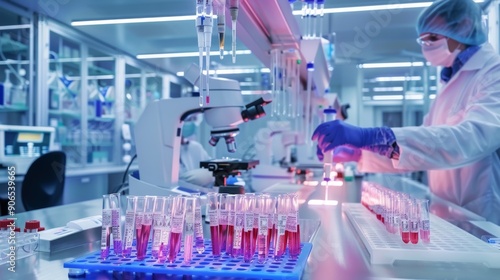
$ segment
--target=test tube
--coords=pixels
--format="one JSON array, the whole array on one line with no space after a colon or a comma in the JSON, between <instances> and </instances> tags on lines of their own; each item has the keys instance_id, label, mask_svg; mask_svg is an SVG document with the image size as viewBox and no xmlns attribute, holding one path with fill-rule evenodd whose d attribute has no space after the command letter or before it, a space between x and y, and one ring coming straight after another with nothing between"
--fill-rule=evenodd
<instances>
[{"instance_id":1,"label":"test tube","mask_svg":"<svg viewBox=\"0 0 500 280\"><path fill-rule=\"evenodd\" d=\"M106 259L109 255L110 245L111 229L112 225L112 212L110 206L110 204L109 195L103 195L102 219L101 244L101 257L102 259Z\"/></svg>"},{"instance_id":2,"label":"test tube","mask_svg":"<svg viewBox=\"0 0 500 280\"><path fill-rule=\"evenodd\" d=\"M400 212L401 226L400 228L402 240L405 244L410 242L410 225L409 227L410 219L409 221L410 215L410 201L403 197L400 201L400 208L399 206Z\"/></svg>"},{"instance_id":3,"label":"test tube","mask_svg":"<svg viewBox=\"0 0 500 280\"><path fill-rule=\"evenodd\" d=\"M243 237L243 256L244 262L251 262L253 256L255 252L254 243L253 232L255 200L255 195L245 194L245 209L246 207L245 216L245 221Z\"/></svg>"},{"instance_id":4,"label":"test tube","mask_svg":"<svg viewBox=\"0 0 500 280\"><path fill-rule=\"evenodd\" d=\"M256 200L256 205L259 212L258 225L257 249L258 253L258 263L265 263L268 257L269 249L269 241L268 237L270 236L269 221L269 216L271 204L271 198L264 195L260 195Z\"/></svg>"},{"instance_id":5,"label":"test tube","mask_svg":"<svg viewBox=\"0 0 500 280\"><path fill-rule=\"evenodd\" d=\"M430 223L429 204L429 200L425 199L422 199L418 200L419 205L420 219L420 239L421 239L423 243L430 243Z\"/></svg>"},{"instance_id":6,"label":"test tube","mask_svg":"<svg viewBox=\"0 0 500 280\"><path fill-rule=\"evenodd\" d=\"M184 238L184 264L190 264L191 262L193 253L194 233L195 212L196 206L196 198L192 197L186 197L185 200L185 205L186 211L185 209Z\"/></svg>"},{"instance_id":7,"label":"test tube","mask_svg":"<svg viewBox=\"0 0 500 280\"><path fill-rule=\"evenodd\" d=\"M122 253L123 257L127 258L131 256L133 242L135 225L134 227L135 214L137 205L137 197L128 195L127 200L127 204L125 220L124 237L123 248Z\"/></svg>"},{"instance_id":8,"label":"test tube","mask_svg":"<svg viewBox=\"0 0 500 280\"><path fill-rule=\"evenodd\" d=\"M234 232L234 236L232 250L232 257L236 258L243 254L243 236L245 221L245 213L246 209L245 204L245 196L238 193L235 197L235 215Z\"/></svg>"},{"instance_id":9,"label":"test tube","mask_svg":"<svg viewBox=\"0 0 500 280\"><path fill-rule=\"evenodd\" d=\"M278 216L277 218L276 209L276 197L269 197L268 204L269 202L268 209L268 213L269 217L268 218L268 232L269 230L268 240L269 248L272 249L274 248L274 242L276 229L275 225L277 222Z\"/></svg>"},{"instance_id":10,"label":"test tube","mask_svg":"<svg viewBox=\"0 0 500 280\"><path fill-rule=\"evenodd\" d=\"M194 230L195 238L195 245L196 249L199 254L202 254L205 250L203 231L202 219L201 202L200 193L194 193L193 195L196 199L195 207L196 205L195 214L195 226Z\"/></svg>"},{"instance_id":11,"label":"test tube","mask_svg":"<svg viewBox=\"0 0 500 280\"><path fill-rule=\"evenodd\" d=\"M288 235L289 249L290 259L297 259L300 253L300 227L298 223L298 207L299 207L297 194L289 194L289 202L288 213L286 223L286 230Z\"/></svg>"},{"instance_id":12,"label":"test tube","mask_svg":"<svg viewBox=\"0 0 500 280\"><path fill-rule=\"evenodd\" d=\"M208 211L210 222L210 229L212 245L212 253L214 258L220 258L220 252L221 246L220 242L219 223L219 194L215 193L207 193L208 203Z\"/></svg>"},{"instance_id":13,"label":"test tube","mask_svg":"<svg viewBox=\"0 0 500 280\"><path fill-rule=\"evenodd\" d=\"M412 199L410 206L410 242L413 244L417 244L419 239L419 221L420 217L419 212L419 207L418 203L416 199Z\"/></svg>"},{"instance_id":14,"label":"test tube","mask_svg":"<svg viewBox=\"0 0 500 280\"><path fill-rule=\"evenodd\" d=\"M228 205L228 194L219 194L219 231L220 241L221 251L226 251L226 247L228 232L228 216L229 212Z\"/></svg>"},{"instance_id":15,"label":"test tube","mask_svg":"<svg viewBox=\"0 0 500 280\"><path fill-rule=\"evenodd\" d=\"M113 248L114 252L117 256L121 256L123 247L122 239L121 222L121 213L120 194L115 193L109 195L111 211L112 232L113 244Z\"/></svg>"},{"instance_id":16,"label":"test tube","mask_svg":"<svg viewBox=\"0 0 500 280\"><path fill-rule=\"evenodd\" d=\"M180 250L181 237L183 230L184 225L185 209L186 204L185 203L185 199L181 196L177 196L173 198L173 199L171 226L170 240L169 243L168 257L167 259L169 263L174 263L178 254Z\"/></svg>"},{"instance_id":17,"label":"test tube","mask_svg":"<svg viewBox=\"0 0 500 280\"><path fill-rule=\"evenodd\" d=\"M226 202L226 206L228 213L228 219L227 223L228 225L227 229L226 250L226 255L231 255L233 250L234 235L235 217L235 195L229 194L231 195L227 195Z\"/></svg>"},{"instance_id":18,"label":"test tube","mask_svg":"<svg viewBox=\"0 0 500 280\"><path fill-rule=\"evenodd\" d=\"M144 213L142 221L141 226L140 234L138 234L137 238L140 242L140 244L138 240L137 255L137 259L142 260L145 258L149 239L150 234L153 221L153 215L155 208L156 200L156 196L146 196L144 203ZM136 227L137 229L137 224Z\"/></svg>"},{"instance_id":19,"label":"test tube","mask_svg":"<svg viewBox=\"0 0 500 280\"><path fill-rule=\"evenodd\" d=\"M285 195L279 195L277 199L277 206L276 210L277 214L276 233L275 241L274 257L275 260L280 260L284 254L286 249L287 241L286 227L288 208L288 202L287 204L288 197Z\"/></svg>"},{"instance_id":20,"label":"test tube","mask_svg":"<svg viewBox=\"0 0 500 280\"><path fill-rule=\"evenodd\" d=\"M393 213L392 196L390 192L388 190L385 195L385 199L386 209L385 214L386 214L384 222L386 229L389 233L392 233L393 232L392 228L393 222Z\"/></svg>"},{"instance_id":21,"label":"test tube","mask_svg":"<svg viewBox=\"0 0 500 280\"><path fill-rule=\"evenodd\" d=\"M323 164L324 173L323 175L324 181L328 181L327 182L331 180L331 175L333 164L333 151L331 150L324 153ZM323 110L323 121L324 123L328 122L333 121L336 119L336 110L334 109L330 106L329 108Z\"/></svg>"},{"instance_id":22,"label":"test tube","mask_svg":"<svg viewBox=\"0 0 500 280\"><path fill-rule=\"evenodd\" d=\"M135 217L135 221L136 239L136 255L142 246L142 224L144 216L145 206L145 197L143 196L139 196L141 197L137 197L137 201Z\"/></svg>"},{"instance_id":23,"label":"test tube","mask_svg":"<svg viewBox=\"0 0 500 280\"><path fill-rule=\"evenodd\" d=\"M160 244L158 254L158 263L164 263L168 256L169 246L171 231L171 227L173 211L174 198L173 196L169 196L164 199L162 212L162 216L160 220L163 221L163 225L160 227L161 231L160 238Z\"/></svg>"},{"instance_id":24,"label":"test tube","mask_svg":"<svg viewBox=\"0 0 500 280\"><path fill-rule=\"evenodd\" d=\"M257 198L254 193L248 193L247 196L252 196L254 200L253 205L253 217L254 217L253 221L252 238L251 249L253 253L256 253L257 249L256 245L259 228L259 209L257 208L257 204L256 200Z\"/></svg>"},{"instance_id":25,"label":"test tube","mask_svg":"<svg viewBox=\"0 0 500 280\"><path fill-rule=\"evenodd\" d=\"M392 224L393 230L392 234L398 234L399 232L400 226L400 201L402 198L401 194L399 193L398 193L393 196L393 205L394 209L393 216L393 226Z\"/></svg>"},{"instance_id":26,"label":"test tube","mask_svg":"<svg viewBox=\"0 0 500 280\"><path fill-rule=\"evenodd\" d=\"M165 223L163 211L165 202L166 202L166 197L157 197L153 215L153 221L152 246L151 251L153 258L158 258L160 249L161 241L161 236L165 226L164 223Z\"/></svg>"}]
</instances>

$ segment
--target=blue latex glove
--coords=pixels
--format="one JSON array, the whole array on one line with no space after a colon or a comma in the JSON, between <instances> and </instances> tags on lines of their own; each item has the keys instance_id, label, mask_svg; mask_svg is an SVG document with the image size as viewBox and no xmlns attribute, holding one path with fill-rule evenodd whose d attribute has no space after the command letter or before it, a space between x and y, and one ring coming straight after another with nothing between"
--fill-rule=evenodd
<instances>
[{"instance_id":1,"label":"blue latex glove","mask_svg":"<svg viewBox=\"0 0 500 280\"><path fill-rule=\"evenodd\" d=\"M318 140L318 146L323 153L330 151L339 146L347 145L351 147L364 149L381 154L390 158L394 150L393 145L396 141L395 135L391 129L387 127L363 128L351 125L339 120L336 120L320 124L313 133L312 140Z\"/></svg>"}]
</instances>

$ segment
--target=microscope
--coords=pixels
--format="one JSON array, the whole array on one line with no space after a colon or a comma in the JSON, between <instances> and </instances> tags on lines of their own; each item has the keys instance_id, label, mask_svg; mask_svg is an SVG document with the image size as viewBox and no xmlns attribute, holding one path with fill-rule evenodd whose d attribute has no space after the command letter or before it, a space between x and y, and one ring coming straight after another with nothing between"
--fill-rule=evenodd
<instances>
[{"instance_id":1,"label":"microscope","mask_svg":"<svg viewBox=\"0 0 500 280\"><path fill-rule=\"evenodd\" d=\"M193 113L203 113L205 121L211 126L211 137L209 141L210 145L215 146L222 139L226 144L228 152L234 153L236 149L235 137L239 132L238 124L265 116L264 106L272 101L267 98L260 98L248 104L244 105L238 81L228 79L209 77L210 97L210 103L200 106L199 97L189 97L158 100L149 104L140 117L135 127L136 150L139 167L139 174L130 174L129 179L129 194L134 195L149 195L184 194L192 192L198 192L207 193L208 189L185 182L179 182L179 169L181 138L181 131L184 120ZM206 77L200 77L198 65L192 64L185 72L185 78L195 86L202 80L205 81ZM244 165L254 167L258 162L246 163L241 161L239 162Z\"/></svg>"}]
</instances>

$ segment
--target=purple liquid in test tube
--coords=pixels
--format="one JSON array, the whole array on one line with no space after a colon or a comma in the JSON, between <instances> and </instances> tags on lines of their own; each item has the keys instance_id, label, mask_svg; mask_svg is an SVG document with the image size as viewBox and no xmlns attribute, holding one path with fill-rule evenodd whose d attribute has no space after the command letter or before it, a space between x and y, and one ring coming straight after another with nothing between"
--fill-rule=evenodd
<instances>
[{"instance_id":1,"label":"purple liquid in test tube","mask_svg":"<svg viewBox=\"0 0 500 280\"><path fill-rule=\"evenodd\" d=\"M127 258L131 256L133 242L135 225L134 225L136 206L137 208L137 197L133 196L127 196L127 207L126 211L125 224L124 235L122 255Z\"/></svg>"},{"instance_id":2,"label":"purple liquid in test tube","mask_svg":"<svg viewBox=\"0 0 500 280\"><path fill-rule=\"evenodd\" d=\"M106 259L109 255L110 247L110 242L112 222L112 211L110 207L110 204L109 195L103 195L102 221L101 242L101 257L102 259Z\"/></svg>"},{"instance_id":3,"label":"purple liquid in test tube","mask_svg":"<svg viewBox=\"0 0 500 280\"><path fill-rule=\"evenodd\" d=\"M116 194L110 194L111 215L112 223L112 232L113 244L113 248L115 255L120 256L122 255L123 244L122 243L121 219L121 212L120 195L115 193Z\"/></svg>"},{"instance_id":4,"label":"purple liquid in test tube","mask_svg":"<svg viewBox=\"0 0 500 280\"><path fill-rule=\"evenodd\" d=\"M202 217L200 193L196 193L192 196L196 198L195 221L194 229L195 243L196 251L200 254L202 254L205 250L203 231Z\"/></svg>"}]
</instances>

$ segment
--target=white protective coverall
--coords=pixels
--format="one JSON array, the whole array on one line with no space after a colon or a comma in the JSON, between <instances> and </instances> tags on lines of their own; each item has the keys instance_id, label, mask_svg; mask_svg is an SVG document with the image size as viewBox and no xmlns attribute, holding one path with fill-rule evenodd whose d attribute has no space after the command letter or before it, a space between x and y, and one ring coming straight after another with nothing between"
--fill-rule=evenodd
<instances>
[{"instance_id":1,"label":"white protective coverall","mask_svg":"<svg viewBox=\"0 0 500 280\"><path fill-rule=\"evenodd\" d=\"M359 167L361 172L393 172L427 170L430 190L436 195L482 216L494 223L500 225L500 58L491 45L486 43L477 51L440 91L425 118L422 126L414 127L393 128L400 151L399 160L391 160L367 151L363 151Z\"/></svg>"}]
</instances>

